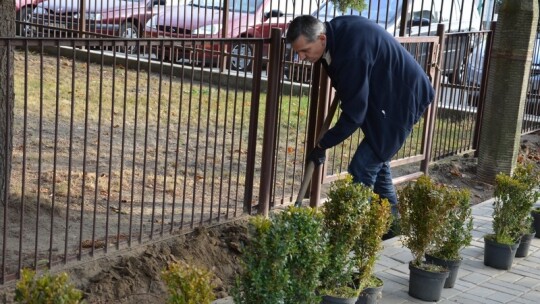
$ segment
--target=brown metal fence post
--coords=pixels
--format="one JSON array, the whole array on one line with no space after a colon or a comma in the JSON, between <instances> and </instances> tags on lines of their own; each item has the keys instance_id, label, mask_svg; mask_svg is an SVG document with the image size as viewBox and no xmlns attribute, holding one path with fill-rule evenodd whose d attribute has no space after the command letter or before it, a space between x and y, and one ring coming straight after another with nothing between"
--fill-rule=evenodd
<instances>
[{"instance_id":1,"label":"brown metal fence post","mask_svg":"<svg viewBox=\"0 0 540 304\"><path fill-rule=\"evenodd\" d=\"M263 47L262 43L257 43L255 48L254 59L253 84L251 102L252 105L250 111L248 142L245 189L244 196L244 212L251 214L252 212L253 187L254 181L255 161L257 141L258 119L260 108L261 81L263 61ZM275 48L272 44L270 48ZM272 43L276 43L276 41L272 41Z\"/></svg>"},{"instance_id":2,"label":"brown metal fence post","mask_svg":"<svg viewBox=\"0 0 540 304\"><path fill-rule=\"evenodd\" d=\"M85 10L86 0L80 0L79 13L79 17L80 15L78 26L79 36L80 38L84 38L85 36L84 31L85 33L86 23Z\"/></svg>"},{"instance_id":3,"label":"brown metal fence post","mask_svg":"<svg viewBox=\"0 0 540 304\"><path fill-rule=\"evenodd\" d=\"M437 35L439 38L439 42L436 65L431 67L432 81L435 91L435 96L433 102L428 108L428 112L426 118L425 129L423 143L424 141L424 158L422 161L420 166L422 170L427 176L429 164L431 160L433 137L434 132L437 109L440 96L440 82L441 68L444 64L444 57L443 55L445 47L445 28L444 24L439 24L437 28Z\"/></svg>"},{"instance_id":4,"label":"brown metal fence post","mask_svg":"<svg viewBox=\"0 0 540 304\"><path fill-rule=\"evenodd\" d=\"M228 29L229 15L229 10L227 9L223 9L222 12L222 20L221 24L222 28L221 33L221 37L226 38L229 28ZM227 69L227 66L228 60L229 62L233 55L231 54L232 48L230 44L226 44L225 48L226 46L225 52L229 54L228 55L229 60L225 59L226 60L222 60L221 64L219 64L220 71L222 72ZM228 8L230 5L230 0L224 0L223 5L224 8Z\"/></svg>"},{"instance_id":5,"label":"brown metal fence post","mask_svg":"<svg viewBox=\"0 0 540 304\"><path fill-rule=\"evenodd\" d=\"M306 143L306 153L311 147L312 149L315 145L317 126L317 121L318 101L325 97L320 95L320 83L322 67L323 66L319 63L313 65L313 69L311 86L310 99L310 103L308 115L308 123Z\"/></svg>"},{"instance_id":6,"label":"brown metal fence post","mask_svg":"<svg viewBox=\"0 0 540 304\"><path fill-rule=\"evenodd\" d=\"M474 156L478 158L479 149L478 149L480 137L480 132L484 106L485 102L487 86L489 65L491 52L493 43L496 26L496 22L491 22L490 29L491 31L488 35L484 52L484 57L482 69L482 75L479 95L477 109L477 113L476 122L474 128L474 135L473 140L472 147L475 151Z\"/></svg>"},{"instance_id":7,"label":"brown metal fence post","mask_svg":"<svg viewBox=\"0 0 540 304\"><path fill-rule=\"evenodd\" d=\"M328 98L329 94L329 79L325 70L319 67L319 72L316 77L320 80L317 84L317 99L312 99L314 111L310 113L310 121L313 134L310 145L308 145L309 151L315 147L317 138L319 137L325 116L327 113L327 106L329 102ZM310 192L310 207L317 207L319 204L321 188L321 181L323 177L324 168L325 164L322 166L318 166L313 173ZM321 66L323 65L319 64L317 65Z\"/></svg>"},{"instance_id":8,"label":"brown metal fence post","mask_svg":"<svg viewBox=\"0 0 540 304\"><path fill-rule=\"evenodd\" d=\"M259 197L258 214L268 216L270 199L272 174L273 170L272 166L275 155L275 145L276 127L278 116L279 98L280 68L273 68L268 71L267 97L266 101L262 152L261 169L260 192ZM271 46L269 56L269 62L268 66L275 67L280 64L281 52L281 39L282 33L280 28L273 28L271 32Z\"/></svg>"},{"instance_id":9,"label":"brown metal fence post","mask_svg":"<svg viewBox=\"0 0 540 304\"><path fill-rule=\"evenodd\" d=\"M407 24L406 25L407 21L408 6L409 0L403 0L400 23L399 34L400 37L404 37L405 36Z\"/></svg>"}]
</instances>

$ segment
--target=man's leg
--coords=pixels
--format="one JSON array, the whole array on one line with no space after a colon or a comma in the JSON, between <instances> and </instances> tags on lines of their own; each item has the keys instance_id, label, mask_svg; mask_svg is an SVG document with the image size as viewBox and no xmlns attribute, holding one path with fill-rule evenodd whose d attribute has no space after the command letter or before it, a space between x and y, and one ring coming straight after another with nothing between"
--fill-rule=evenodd
<instances>
[{"instance_id":1,"label":"man's leg","mask_svg":"<svg viewBox=\"0 0 540 304\"><path fill-rule=\"evenodd\" d=\"M396 193L395 188L392 181L392 176L389 162L385 162L382 166L380 171L378 172L374 186L374 192L380 195L381 198L387 198L392 208L392 212L393 216L397 216L398 212L397 207L397 197Z\"/></svg>"},{"instance_id":2,"label":"man's leg","mask_svg":"<svg viewBox=\"0 0 540 304\"><path fill-rule=\"evenodd\" d=\"M361 183L365 185L373 188L377 179L378 174L382 167L384 163L375 154L369 145L366 141L362 141L358 147L349 165L348 171L353 177L353 182Z\"/></svg>"},{"instance_id":3,"label":"man's leg","mask_svg":"<svg viewBox=\"0 0 540 304\"><path fill-rule=\"evenodd\" d=\"M392 182L392 177L389 162L385 162L382 167L377 176L376 181L374 187L374 192L379 194L383 198L387 198L391 206L392 218L392 222L389 230L382 238L384 240L392 238L400 234L399 230L400 231L397 220L399 216L397 206L397 197L396 193L395 188Z\"/></svg>"},{"instance_id":4,"label":"man's leg","mask_svg":"<svg viewBox=\"0 0 540 304\"><path fill-rule=\"evenodd\" d=\"M393 214L397 214L397 210L396 206L397 202L397 198L394 185L393 186L389 162L382 161L373 151L366 141L362 141L358 147L353 157L349 166L349 172L353 177L353 181L362 183L373 188L373 191L378 194L382 198L387 198L392 206L392 210Z\"/></svg>"}]
</instances>

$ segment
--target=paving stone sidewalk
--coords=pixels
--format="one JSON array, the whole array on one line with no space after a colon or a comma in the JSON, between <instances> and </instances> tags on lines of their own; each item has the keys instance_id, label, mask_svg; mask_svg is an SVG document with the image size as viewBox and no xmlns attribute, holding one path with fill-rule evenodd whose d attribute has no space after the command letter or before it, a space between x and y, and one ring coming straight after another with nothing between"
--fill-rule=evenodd
<instances>
[{"instance_id":1,"label":"paving stone sidewalk","mask_svg":"<svg viewBox=\"0 0 540 304\"><path fill-rule=\"evenodd\" d=\"M528 256L524 258L515 258L511 269L507 271L488 267L483 264L484 243L483 236L492 232L492 199L476 205L472 208L474 227L472 244L462 251L463 259L454 288L443 290L441 300L436 303L462 303L466 304L477 303L522 303L536 304L540 303L540 239L536 238L532 241ZM384 249L376 267L376 274L384 280L382 303L386 304L409 303L431 303L416 299L408 295L408 283L409 273L408 264L412 257L410 251L403 247L398 237L384 241Z\"/></svg>"},{"instance_id":2,"label":"paving stone sidewalk","mask_svg":"<svg viewBox=\"0 0 540 304\"><path fill-rule=\"evenodd\" d=\"M458 277L453 288L443 290L441 300L436 303L461 303L465 304L482 303L497 303L540 304L540 238L533 239L528 256L524 258L515 258L511 269L507 271L495 269L484 265L483 260L484 247L483 236L492 232L491 222L492 206L493 200L489 200L473 206L472 211L474 219L473 242L462 251L463 260L459 270ZM381 304L422 303L431 303L414 298L408 295L408 282L409 274L408 263L413 259L409 250L403 247L398 237L384 241L383 251L377 263L375 272L384 282ZM212 302L216 304L233 304L232 298L229 297Z\"/></svg>"}]
</instances>

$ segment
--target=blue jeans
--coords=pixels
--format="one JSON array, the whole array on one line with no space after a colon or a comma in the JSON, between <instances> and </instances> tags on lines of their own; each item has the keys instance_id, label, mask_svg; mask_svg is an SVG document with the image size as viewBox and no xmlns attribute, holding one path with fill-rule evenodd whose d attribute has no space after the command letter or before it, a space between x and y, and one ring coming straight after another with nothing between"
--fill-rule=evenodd
<instances>
[{"instance_id":1,"label":"blue jeans","mask_svg":"<svg viewBox=\"0 0 540 304\"><path fill-rule=\"evenodd\" d=\"M362 183L372 188L374 192L382 198L387 198L392 208L392 213L395 217L398 215L397 206L397 198L395 188L392 182L392 177L389 162L381 160L373 151L369 144L364 140L359 145L349 165L348 171L353 177L353 181Z\"/></svg>"}]
</instances>

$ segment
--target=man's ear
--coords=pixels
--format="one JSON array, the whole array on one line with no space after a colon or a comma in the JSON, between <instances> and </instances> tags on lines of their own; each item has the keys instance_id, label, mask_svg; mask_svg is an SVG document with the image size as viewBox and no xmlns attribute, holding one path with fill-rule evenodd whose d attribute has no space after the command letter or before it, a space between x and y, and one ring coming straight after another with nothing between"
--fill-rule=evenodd
<instances>
[{"instance_id":1,"label":"man's ear","mask_svg":"<svg viewBox=\"0 0 540 304\"><path fill-rule=\"evenodd\" d=\"M321 34L320 33L319 38L322 42L326 42L326 40L327 38L325 34Z\"/></svg>"}]
</instances>

